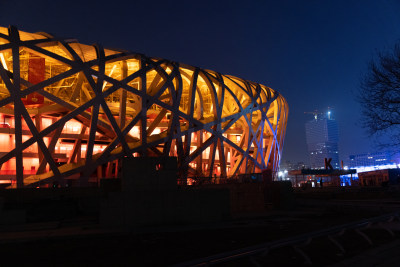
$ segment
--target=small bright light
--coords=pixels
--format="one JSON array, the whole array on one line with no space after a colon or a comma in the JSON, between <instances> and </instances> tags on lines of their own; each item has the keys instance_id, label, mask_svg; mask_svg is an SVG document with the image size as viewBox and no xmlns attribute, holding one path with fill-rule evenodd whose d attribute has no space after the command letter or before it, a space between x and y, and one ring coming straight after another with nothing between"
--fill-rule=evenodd
<instances>
[{"instance_id":1,"label":"small bright light","mask_svg":"<svg viewBox=\"0 0 400 267\"><path fill-rule=\"evenodd\" d=\"M278 173L278 176L282 176L283 174L282 170L281 172L280 170Z\"/></svg>"},{"instance_id":2,"label":"small bright light","mask_svg":"<svg viewBox=\"0 0 400 267\"><path fill-rule=\"evenodd\" d=\"M285 175L287 173L289 172L286 170L284 170Z\"/></svg>"},{"instance_id":3,"label":"small bright light","mask_svg":"<svg viewBox=\"0 0 400 267\"><path fill-rule=\"evenodd\" d=\"M115 63L115 66L114 64L108 76L111 77L116 67L117 67ZM104 81L102 89L103 91L106 86L107 84L107 81Z\"/></svg>"},{"instance_id":4,"label":"small bright light","mask_svg":"<svg viewBox=\"0 0 400 267\"><path fill-rule=\"evenodd\" d=\"M8 70L8 68L4 57L3 53L0 53L0 58L4 69L7 70Z\"/></svg>"}]
</instances>

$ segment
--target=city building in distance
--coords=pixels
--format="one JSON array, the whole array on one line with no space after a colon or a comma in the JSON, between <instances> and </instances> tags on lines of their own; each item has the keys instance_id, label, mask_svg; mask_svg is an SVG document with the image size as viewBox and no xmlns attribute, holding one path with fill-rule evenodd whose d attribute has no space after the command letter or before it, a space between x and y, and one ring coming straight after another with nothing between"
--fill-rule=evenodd
<instances>
[{"instance_id":1,"label":"city building in distance","mask_svg":"<svg viewBox=\"0 0 400 267\"><path fill-rule=\"evenodd\" d=\"M274 175L278 170L284 141L288 112L287 102L278 92L266 86L239 78L167 60L114 49L105 49L99 45L83 45L72 39L62 39L46 33L27 33L12 27L0 29L0 180L16 182L16 187L44 185L56 181L59 185L76 184L86 185L92 180L118 177L122 157L169 156L177 157L179 178L198 177L228 177L248 173L259 173L268 168Z\"/></svg>"},{"instance_id":2,"label":"city building in distance","mask_svg":"<svg viewBox=\"0 0 400 267\"><path fill-rule=\"evenodd\" d=\"M371 182L359 181L359 184L365 186L376 184L377 185L390 180L391 184L395 183L392 176L395 172L390 171L393 169L399 169L400 166L399 161L399 155L393 151L389 150L385 150L383 151L350 155L348 159L346 160L344 168L347 169L356 169L358 173L353 176L353 179L358 180L362 175L366 180L374 178L375 182ZM343 176L342 179L344 180L348 180L351 178L348 176ZM368 179L364 177L369 177Z\"/></svg>"},{"instance_id":3,"label":"city building in distance","mask_svg":"<svg viewBox=\"0 0 400 267\"><path fill-rule=\"evenodd\" d=\"M338 126L336 121L331 110L328 110L326 113L312 112L313 116L313 119L305 123L306 139L310 161L311 168L316 169L320 169L325 168L325 164L324 159L332 159L330 163L334 169L340 168L339 160L338 147L339 136L338 131Z\"/></svg>"},{"instance_id":4,"label":"city building in distance","mask_svg":"<svg viewBox=\"0 0 400 267\"><path fill-rule=\"evenodd\" d=\"M350 155L346 165L350 168L361 167L374 166L389 165L395 162L394 158L394 154L393 152L385 151L380 151L382 152L366 153L360 154Z\"/></svg>"}]
</instances>

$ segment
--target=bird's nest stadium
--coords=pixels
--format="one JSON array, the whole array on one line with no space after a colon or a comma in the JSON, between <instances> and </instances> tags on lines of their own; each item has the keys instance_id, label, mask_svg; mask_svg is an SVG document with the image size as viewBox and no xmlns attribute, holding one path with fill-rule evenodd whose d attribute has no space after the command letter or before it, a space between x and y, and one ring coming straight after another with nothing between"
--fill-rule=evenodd
<instances>
[{"instance_id":1,"label":"bird's nest stadium","mask_svg":"<svg viewBox=\"0 0 400 267\"><path fill-rule=\"evenodd\" d=\"M80 181L84 184L94 178L118 178L122 157L146 157L169 156L177 157L179 177L186 179L193 177L230 177L241 174L261 172L266 169L277 172L283 147L288 111L287 102L278 92L261 84L176 62L115 49L106 49L99 45L84 45L73 39L59 38L46 33L28 33L11 26L0 28L0 182L10 181L13 187L36 186L57 180L62 186L69 180Z\"/></svg>"}]
</instances>

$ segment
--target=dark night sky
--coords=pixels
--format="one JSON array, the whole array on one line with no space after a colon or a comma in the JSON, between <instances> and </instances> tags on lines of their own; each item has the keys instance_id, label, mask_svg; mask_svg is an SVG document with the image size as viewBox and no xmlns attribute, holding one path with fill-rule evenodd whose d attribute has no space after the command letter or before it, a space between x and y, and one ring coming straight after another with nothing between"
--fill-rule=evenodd
<instances>
[{"instance_id":1,"label":"dark night sky","mask_svg":"<svg viewBox=\"0 0 400 267\"><path fill-rule=\"evenodd\" d=\"M101 5L101 1L49 1L1 0L0 5L0 26L16 25L20 30L31 32L45 31L58 36L75 38L86 44L100 43L107 47L114 47L181 62L258 82L277 90L288 100L290 111L283 156L283 160L308 162L306 150L304 123L313 116L305 115L303 111L324 110L332 106L340 128L340 157L345 160L349 154L371 152L376 149L359 124L360 109L355 99L355 95L368 62L378 51L390 48L400 37L400 1L392 0L370 1L323 1L313 0L295 1L122 1L114 0Z\"/></svg>"}]
</instances>

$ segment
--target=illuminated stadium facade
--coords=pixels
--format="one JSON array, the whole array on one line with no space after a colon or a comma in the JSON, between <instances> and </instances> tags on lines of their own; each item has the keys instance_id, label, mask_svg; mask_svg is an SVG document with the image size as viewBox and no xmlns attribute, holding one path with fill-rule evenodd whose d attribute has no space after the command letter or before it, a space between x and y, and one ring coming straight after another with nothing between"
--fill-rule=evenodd
<instances>
[{"instance_id":1,"label":"illuminated stadium facade","mask_svg":"<svg viewBox=\"0 0 400 267\"><path fill-rule=\"evenodd\" d=\"M105 49L98 45L93 46L81 44L72 39L61 39L45 33L25 33L12 26L8 28L0 27L0 181L10 181L18 187L33 186L57 180L63 186L67 179L75 180L84 185L92 178L117 178L122 157L155 156L176 156L178 161L178 172L180 177L227 177L247 173L257 173L269 168L274 174L279 166L287 121L288 107L284 98L277 92L263 85L211 71L163 59L150 58L143 55L124 51Z\"/></svg>"}]
</instances>

